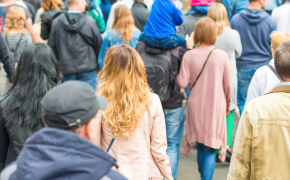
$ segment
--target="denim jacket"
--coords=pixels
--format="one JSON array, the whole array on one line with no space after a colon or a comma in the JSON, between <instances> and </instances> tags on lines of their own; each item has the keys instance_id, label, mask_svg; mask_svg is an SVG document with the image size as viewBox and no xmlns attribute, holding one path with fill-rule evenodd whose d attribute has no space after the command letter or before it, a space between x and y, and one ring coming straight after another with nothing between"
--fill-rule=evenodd
<instances>
[{"instance_id":1,"label":"denim jacket","mask_svg":"<svg viewBox=\"0 0 290 180\"><path fill-rule=\"evenodd\" d=\"M289 161L290 157L290 109L290 85L277 86L267 94L252 100L246 107L240 120L236 135L232 157L228 176L227 180L280 180L289 179L290 175L290 165Z\"/></svg>"},{"instance_id":2,"label":"denim jacket","mask_svg":"<svg viewBox=\"0 0 290 180\"><path fill-rule=\"evenodd\" d=\"M122 40L121 34L120 34L119 30L117 30L117 34L115 34L115 30L113 29L107 32L106 36L103 41L98 57L98 72L103 66L104 62L104 58L108 49L112 46L114 45L118 45L125 44ZM127 45L131 46L134 48L136 48L136 46L139 41L140 40L138 40L141 33L141 32L139 29L135 28L132 35L131 40Z\"/></svg>"}]
</instances>

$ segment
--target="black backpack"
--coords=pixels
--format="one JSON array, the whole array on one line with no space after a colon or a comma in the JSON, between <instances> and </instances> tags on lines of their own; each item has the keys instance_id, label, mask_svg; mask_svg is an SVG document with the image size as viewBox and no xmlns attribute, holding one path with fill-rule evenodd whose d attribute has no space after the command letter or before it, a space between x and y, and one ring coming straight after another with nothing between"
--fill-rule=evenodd
<instances>
[{"instance_id":1,"label":"black backpack","mask_svg":"<svg viewBox=\"0 0 290 180\"><path fill-rule=\"evenodd\" d=\"M165 50L154 48L153 48L146 46L147 47L143 48L140 54L145 65L147 77L147 81L150 87L153 91L154 93L158 95L162 103L163 102L167 100L168 100L173 89L173 85L174 77L172 74L172 70L171 51L169 50Z\"/></svg>"},{"instance_id":2,"label":"black backpack","mask_svg":"<svg viewBox=\"0 0 290 180\"><path fill-rule=\"evenodd\" d=\"M23 37L23 34L21 34L20 38L19 38L17 43L16 46L12 47L10 45L8 40L7 35L5 36L6 42L13 56L14 62L15 63L19 62L18 61L19 55L17 53L18 48L21 41Z\"/></svg>"}]
</instances>

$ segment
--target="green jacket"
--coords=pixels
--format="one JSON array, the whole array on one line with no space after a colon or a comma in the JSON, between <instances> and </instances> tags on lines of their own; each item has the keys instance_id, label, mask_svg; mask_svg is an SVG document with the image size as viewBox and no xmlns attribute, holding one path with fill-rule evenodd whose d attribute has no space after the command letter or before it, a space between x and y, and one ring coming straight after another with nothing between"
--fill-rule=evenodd
<instances>
[{"instance_id":1,"label":"green jacket","mask_svg":"<svg viewBox=\"0 0 290 180\"><path fill-rule=\"evenodd\" d=\"M99 7L98 8L92 9L88 11L89 15L94 19L99 29L101 34L105 32L106 30L106 25L104 20L103 15Z\"/></svg>"}]
</instances>

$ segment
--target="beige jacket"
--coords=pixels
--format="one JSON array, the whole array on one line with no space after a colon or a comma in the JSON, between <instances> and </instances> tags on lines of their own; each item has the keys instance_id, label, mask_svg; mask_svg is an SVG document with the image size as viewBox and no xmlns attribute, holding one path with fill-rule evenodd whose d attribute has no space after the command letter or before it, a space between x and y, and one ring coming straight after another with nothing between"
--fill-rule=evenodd
<instances>
[{"instance_id":1,"label":"beige jacket","mask_svg":"<svg viewBox=\"0 0 290 180\"><path fill-rule=\"evenodd\" d=\"M137 129L134 136L128 140L124 140L119 137L115 140L109 151L109 154L116 159L119 165L118 171L123 175L130 180L162 180L164 179L169 180L173 180L169 159L168 155L166 154L167 146L166 131L165 124L165 120L161 103L159 97L154 93L152 103L148 111L144 112L141 126ZM103 120L102 127L102 136L101 140L102 148L106 151L112 139L112 130L106 126Z\"/></svg>"},{"instance_id":2,"label":"beige jacket","mask_svg":"<svg viewBox=\"0 0 290 180\"><path fill-rule=\"evenodd\" d=\"M290 85L285 85L274 88L272 91L265 95L252 100L246 107L240 120L237 132L228 176L227 180L286 180L290 179Z\"/></svg>"}]
</instances>

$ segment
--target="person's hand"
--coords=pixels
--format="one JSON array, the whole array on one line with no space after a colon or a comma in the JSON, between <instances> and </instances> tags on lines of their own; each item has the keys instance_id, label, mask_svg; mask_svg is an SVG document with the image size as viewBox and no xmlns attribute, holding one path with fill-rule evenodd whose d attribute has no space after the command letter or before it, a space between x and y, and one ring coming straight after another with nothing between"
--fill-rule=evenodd
<instances>
[{"instance_id":1,"label":"person's hand","mask_svg":"<svg viewBox=\"0 0 290 180\"><path fill-rule=\"evenodd\" d=\"M226 111L226 115L230 114L230 106L231 105L227 106Z\"/></svg>"},{"instance_id":2,"label":"person's hand","mask_svg":"<svg viewBox=\"0 0 290 180\"><path fill-rule=\"evenodd\" d=\"M60 78L63 78L63 74L60 72L59 74Z\"/></svg>"},{"instance_id":3,"label":"person's hand","mask_svg":"<svg viewBox=\"0 0 290 180\"><path fill-rule=\"evenodd\" d=\"M8 85L10 90L11 89L13 85L13 83L9 83Z\"/></svg>"},{"instance_id":4,"label":"person's hand","mask_svg":"<svg viewBox=\"0 0 290 180\"><path fill-rule=\"evenodd\" d=\"M185 37L187 50L188 49L193 49L194 45L194 32L192 32L190 36L186 35Z\"/></svg>"}]
</instances>

